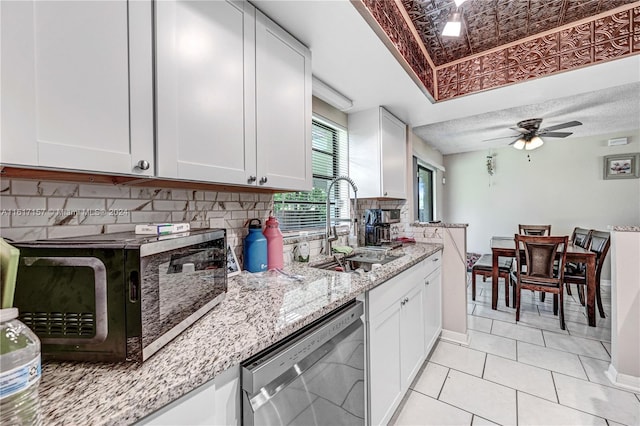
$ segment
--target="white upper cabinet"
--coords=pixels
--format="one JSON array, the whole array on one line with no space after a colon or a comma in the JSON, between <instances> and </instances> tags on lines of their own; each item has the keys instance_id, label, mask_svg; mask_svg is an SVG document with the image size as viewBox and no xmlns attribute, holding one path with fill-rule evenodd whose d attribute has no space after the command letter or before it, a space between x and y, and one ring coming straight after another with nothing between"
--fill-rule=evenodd
<instances>
[{"instance_id":1,"label":"white upper cabinet","mask_svg":"<svg viewBox=\"0 0 640 426\"><path fill-rule=\"evenodd\" d=\"M311 55L309 50L259 11L256 11L256 96L257 172L258 185L279 188L302 190L312 190L311 140L312 90Z\"/></svg>"},{"instance_id":2,"label":"white upper cabinet","mask_svg":"<svg viewBox=\"0 0 640 426\"><path fill-rule=\"evenodd\" d=\"M284 189L311 190L311 74L310 51L247 2L229 1L162 1L156 3L157 116L158 176L163 177Z\"/></svg>"},{"instance_id":3,"label":"white upper cabinet","mask_svg":"<svg viewBox=\"0 0 640 426\"><path fill-rule=\"evenodd\" d=\"M248 176L256 174L254 117L255 113L255 82L251 75L254 69L255 8L247 3L224 1L161 1L156 3L156 56L158 175L163 177L242 184L248 183Z\"/></svg>"},{"instance_id":4,"label":"white upper cabinet","mask_svg":"<svg viewBox=\"0 0 640 426\"><path fill-rule=\"evenodd\" d=\"M355 113L348 116L349 139L350 176L356 183L358 187L358 197L363 198L384 198L407 199L407 158L406 125L382 107L373 109Z\"/></svg>"},{"instance_id":5,"label":"white upper cabinet","mask_svg":"<svg viewBox=\"0 0 640 426\"><path fill-rule=\"evenodd\" d=\"M4 164L85 170L123 174L153 175L153 86L151 1L21 1L1 2L1 64L2 100L0 161Z\"/></svg>"}]
</instances>

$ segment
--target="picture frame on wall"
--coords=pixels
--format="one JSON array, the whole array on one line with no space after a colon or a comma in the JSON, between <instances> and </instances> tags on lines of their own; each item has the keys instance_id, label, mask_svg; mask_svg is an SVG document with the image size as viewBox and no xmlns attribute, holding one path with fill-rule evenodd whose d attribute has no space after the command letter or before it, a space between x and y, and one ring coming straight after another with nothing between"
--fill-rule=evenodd
<instances>
[{"instance_id":1,"label":"picture frame on wall","mask_svg":"<svg viewBox=\"0 0 640 426\"><path fill-rule=\"evenodd\" d=\"M229 245L227 248L227 277L231 277L240 274L241 270L240 271L240 266L234 251Z\"/></svg>"},{"instance_id":2,"label":"picture frame on wall","mask_svg":"<svg viewBox=\"0 0 640 426\"><path fill-rule=\"evenodd\" d=\"M628 154L621 154L609 155L604 157L604 179L622 179L637 178L639 177L638 166L640 159L640 153L630 153Z\"/></svg>"}]
</instances>

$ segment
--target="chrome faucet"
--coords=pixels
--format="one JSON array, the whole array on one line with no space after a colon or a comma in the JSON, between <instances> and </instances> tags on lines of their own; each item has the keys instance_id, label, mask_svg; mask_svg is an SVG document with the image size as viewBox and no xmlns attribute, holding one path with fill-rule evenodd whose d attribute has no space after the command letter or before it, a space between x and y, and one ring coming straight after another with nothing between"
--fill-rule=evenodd
<instances>
[{"instance_id":1,"label":"chrome faucet","mask_svg":"<svg viewBox=\"0 0 640 426\"><path fill-rule=\"evenodd\" d=\"M347 181L353 189L354 195L354 216L355 218L357 207L357 187L352 179L347 176L340 176L331 181L327 190L326 211L327 218L326 219L326 231L324 249L324 254L331 255L332 251L331 242L332 242L338 239L335 226L331 227L330 200L331 189L336 182L342 180ZM354 234L357 238L358 233L356 220L355 219L353 224L354 230ZM333 233L332 235L331 229L333 229Z\"/></svg>"}]
</instances>

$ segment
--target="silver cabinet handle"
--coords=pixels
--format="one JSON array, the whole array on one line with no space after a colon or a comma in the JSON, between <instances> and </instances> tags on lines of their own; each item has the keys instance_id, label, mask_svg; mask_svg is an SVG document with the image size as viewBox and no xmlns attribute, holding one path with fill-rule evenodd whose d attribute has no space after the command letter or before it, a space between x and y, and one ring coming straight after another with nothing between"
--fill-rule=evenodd
<instances>
[{"instance_id":1,"label":"silver cabinet handle","mask_svg":"<svg viewBox=\"0 0 640 426\"><path fill-rule=\"evenodd\" d=\"M430 285L430 281L428 280L426 280L425 283L425 285Z\"/></svg>"},{"instance_id":2,"label":"silver cabinet handle","mask_svg":"<svg viewBox=\"0 0 640 426\"><path fill-rule=\"evenodd\" d=\"M142 170L147 170L150 168L150 164L148 161L144 160L140 160L137 164L136 167Z\"/></svg>"},{"instance_id":3,"label":"silver cabinet handle","mask_svg":"<svg viewBox=\"0 0 640 426\"><path fill-rule=\"evenodd\" d=\"M261 184L265 184L267 181L268 180L266 176L262 176L264 177L261 177L259 183Z\"/></svg>"},{"instance_id":4,"label":"silver cabinet handle","mask_svg":"<svg viewBox=\"0 0 640 426\"><path fill-rule=\"evenodd\" d=\"M251 176L253 175L249 176L248 181L249 183L254 182L256 181L257 177L255 176Z\"/></svg>"},{"instance_id":5,"label":"silver cabinet handle","mask_svg":"<svg viewBox=\"0 0 640 426\"><path fill-rule=\"evenodd\" d=\"M440 261L439 260L439 258L436 258L431 260L434 262Z\"/></svg>"}]
</instances>

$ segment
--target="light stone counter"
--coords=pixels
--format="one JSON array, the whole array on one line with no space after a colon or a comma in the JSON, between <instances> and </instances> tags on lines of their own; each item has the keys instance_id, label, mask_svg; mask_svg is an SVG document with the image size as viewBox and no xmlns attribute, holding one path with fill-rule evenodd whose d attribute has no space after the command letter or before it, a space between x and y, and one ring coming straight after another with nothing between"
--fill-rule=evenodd
<instances>
[{"instance_id":1,"label":"light stone counter","mask_svg":"<svg viewBox=\"0 0 640 426\"><path fill-rule=\"evenodd\" d=\"M403 252L405 256L388 263L375 271L359 275L320 270L297 262L284 269L286 273L304 276L303 281L294 281L281 275L268 280L268 284L256 285L247 282L246 274L230 278L225 300L143 364L123 363L44 362L39 390L44 425L111 425L130 424L152 413L215 377L222 372L248 358L370 289L414 265L442 248L442 244L412 244L393 252Z\"/></svg>"}]
</instances>

